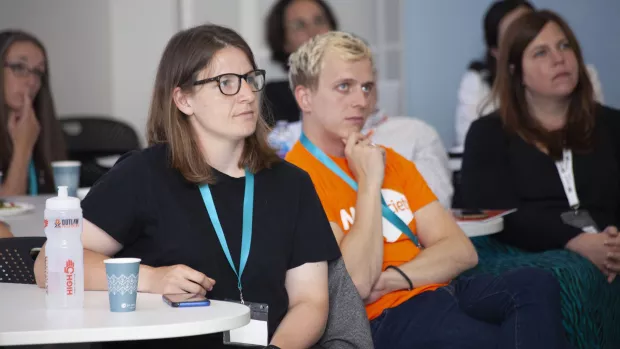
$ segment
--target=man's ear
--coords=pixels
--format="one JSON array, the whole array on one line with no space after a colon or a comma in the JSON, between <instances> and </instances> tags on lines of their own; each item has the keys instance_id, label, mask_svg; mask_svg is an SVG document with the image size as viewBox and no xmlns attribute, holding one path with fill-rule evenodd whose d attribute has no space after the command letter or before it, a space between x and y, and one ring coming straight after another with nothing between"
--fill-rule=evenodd
<instances>
[{"instance_id":1,"label":"man's ear","mask_svg":"<svg viewBox=\"0 0 620 349\"><path fill-rule=\"evenodd\" d=\"M180 87L176 87L173 91L172 95L174 103L179 110L186 115L194 115L193 108L192 108L187 94L182 91Z\"/></svg>"},{"instance_id":2,"label":"man's ear","mask_svg":"<svg viewBox=\"0 0 620 349\"><path fill-rule=\"evenodd\" d=\"M299 107L302 112L311 112L311 106L312 98L311 89L301 85L295 86L294 94L295 98Z\"/></svg>"}]
</instances>

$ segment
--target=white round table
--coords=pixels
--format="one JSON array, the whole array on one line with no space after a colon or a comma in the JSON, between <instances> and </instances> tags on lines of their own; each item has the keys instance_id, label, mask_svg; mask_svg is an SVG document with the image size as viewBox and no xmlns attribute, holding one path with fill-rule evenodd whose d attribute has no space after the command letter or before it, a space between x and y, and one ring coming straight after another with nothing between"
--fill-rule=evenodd
<instances>
[{"instance_id":1,"label":"white round table","mask_svg":"<svg viewBox=\"0 0 620 349\"><path fill-rule=\"evenodd\" d=\"M0 284L0 346L69 343L81 343L168 338L200 335L221 332L242 327L250 322L250 312L248 307L241 304L217 301L212 301L210 306L190 308L173 308L164 303L160 295L138 293L136 312L122 313L110 313L107 291L87 291L85 295L85 304L83 309L71 310L47 310L45 303L45 290L33 285L11 284Z\"/></svg>"},{"instance_id":2,"label":"white round table","mask_svg":"<svg viewBox=\"0 0 620 349\"><path fill-rule=\"evenodd\" d=\"M504 221L502 217L498 217L487 222L477 222L473 221L461 222L457 221L459 226L465 233L469 238L474 237L490 235L501 232L504 227Z\"/></svg>"},{"instance_id":3,"label":"white round table","mask_svg":"<svg viewBox=\"0 0 620 349\"><path fill-rule=\"evenodd\" d=\"M43 195L39 196L23 196L3 198L3 200L14 202L19 202L34 205L34 209L24 213L12 216L0 216L0 220L8 224L13 235L17 237L27 237L34 236L43 237L45 236L44 231L43 221L46 199L52 197L52 195Z\"/></svg>"}]
</instances>

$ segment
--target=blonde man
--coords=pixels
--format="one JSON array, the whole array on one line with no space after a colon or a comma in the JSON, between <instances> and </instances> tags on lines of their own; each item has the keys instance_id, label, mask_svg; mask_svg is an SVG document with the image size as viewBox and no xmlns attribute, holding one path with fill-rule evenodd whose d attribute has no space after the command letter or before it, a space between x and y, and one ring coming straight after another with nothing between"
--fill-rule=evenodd
<instances>
[{"instance_id":1,"label":"blonde man","mask_svg":"<svg viewBox=\"0 0 620 349\"><path fill-rule=\"evenodd\" d=\"M331 32L311 39L290 57L290 83L303 115L303 134L287 156L287 160L307 171L311 177L338 241L348 270L360 295L365 301L376 348L516 348L566 348L561 322L558 285L549 273L535 269L523 269L498 277L486 276L449 282L464 271L476 265L477 255L474 248L447 211L442 208L414 165L391 149L376 146L360 132L372 109L372 90L375 86L375 71L371 50L362 40L348 33Z\"/></svg>"}]
</instances>

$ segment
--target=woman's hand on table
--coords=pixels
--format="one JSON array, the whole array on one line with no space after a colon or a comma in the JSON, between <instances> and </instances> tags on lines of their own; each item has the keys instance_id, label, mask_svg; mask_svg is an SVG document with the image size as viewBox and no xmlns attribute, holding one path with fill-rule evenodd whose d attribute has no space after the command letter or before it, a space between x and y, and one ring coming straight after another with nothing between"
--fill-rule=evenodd
<instances>
[{"instance_id":1,"label":"woman's hand on table","mask_svg":"<svg viewBox=\"0 0 620 349\"><path fill-rule=\"evenodd\" d=\"M184 265L175 265L164 267L149 267L141 271L141 277L145 277L144 287L144 291L149 293L164 294L171 294L188 293L206 295L207 292L212 290L215 281L204 274Z\"/></svg>"}]
</instances>

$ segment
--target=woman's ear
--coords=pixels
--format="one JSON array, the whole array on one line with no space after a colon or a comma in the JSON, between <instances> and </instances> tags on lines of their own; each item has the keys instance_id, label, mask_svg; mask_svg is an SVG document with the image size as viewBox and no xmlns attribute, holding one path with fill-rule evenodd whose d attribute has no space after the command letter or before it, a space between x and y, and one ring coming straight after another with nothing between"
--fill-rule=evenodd
<instances>
[{"instance_id":1,"label":"woman's ear","mask_svg":"<svg viewBox=\"0 0 620 349\"><path fill-rule=\"evenodd\" d=\"M298 105L302 112L307 112L311 111L311 105L312 97L310 88L300 85L295 87L294 94Z\"/></svg>"},{"instance_id":2,"label":"woman's ear","mask_svg":"<svg viewBox=\"0 0 620 349\"><path fill-rule=\"evenodd\" d=\"M497 48L494 48L490 49L490 52L493 57L497 60L499 60L499 49Z\"/></svg>"},{"instance_id":3,"label":"woman's ear","mask_svg":"<svg viewBox=\"0 0 620 349\"><path fill-rule=\"evenodd\" d=\"M182 91L180 87L176 87L173 91L172 97L175 104L178 109L183 113L189 116L194 114L193 109L191 105L190 99L188 95Z\"/></svg>"}]
</instances>

